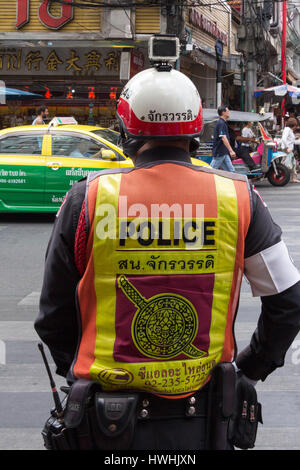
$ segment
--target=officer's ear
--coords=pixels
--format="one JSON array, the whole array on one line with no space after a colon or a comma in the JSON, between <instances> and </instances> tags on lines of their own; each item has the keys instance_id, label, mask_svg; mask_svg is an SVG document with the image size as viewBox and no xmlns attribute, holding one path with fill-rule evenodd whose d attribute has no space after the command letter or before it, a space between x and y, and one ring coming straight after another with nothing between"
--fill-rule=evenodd
<instances>
[{"instance_id":1,"label":"officer's ear","mask_svg":"<svg viewBox=\"0 0 300 470\"><path fill-rule=\"evenodd\" d=\"M189 149L190 153L195 152L199 147L199 141L194 138L192 140L191 138L190 145Z\"/></svg>"},{"instance_id":2,"label":"officer's ear","mask_svg":"<svg viewBox=\"0 0 300 470\"><path fill-rule=\"evenodd\" d=\"M126 156L130 158L134 158L136 155L139 149L144 145L146 141L142 139L137 139L133 137L128 137L124 131L123 127L124 126L120 125L120 134L118 142L118 145L122 148L123 152Z\"/></svg>"}]
</instances>

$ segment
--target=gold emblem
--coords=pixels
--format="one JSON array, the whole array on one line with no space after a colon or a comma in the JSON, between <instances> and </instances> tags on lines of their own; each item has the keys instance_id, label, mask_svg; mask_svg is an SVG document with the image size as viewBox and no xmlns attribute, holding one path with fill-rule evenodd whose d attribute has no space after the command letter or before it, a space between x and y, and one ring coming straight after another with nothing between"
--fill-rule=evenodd
<instances>
[{"instance_id":1,"label":"gold emblem","mask_svg":"<svg viewBox=\"0 0 300 470\"><path fill-rule=\"evenodd\" d=\"M205 356L206 352L200 350L192 345L198 330L198 318L194 307L189 300L180 295L171 293L165 293L156 295L146 300L127 279L123 274L118 278L118 284L126 296L138 309L134 317L132 324L132 336L135 344L141 353L148 357L163 359L169 359L177 356L182 353L190 357L195 358Z\"/></svg>"}]
</instances>

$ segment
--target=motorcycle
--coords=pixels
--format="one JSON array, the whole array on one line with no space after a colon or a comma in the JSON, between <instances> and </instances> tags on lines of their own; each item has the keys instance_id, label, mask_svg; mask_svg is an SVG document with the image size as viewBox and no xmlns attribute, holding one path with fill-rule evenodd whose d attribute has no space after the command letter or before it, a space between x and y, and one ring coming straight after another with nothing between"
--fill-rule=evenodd
<instances>
[{"instance_id":1,"label":"motorcycle","mask_svg":"<svg viewBox=\"0 0 300 470\"><path fill-rule=\"evenodd\" d=\"M268 134L261 122L271 117L270 113L262 116L255 113L248 113L244 112L230 111L230 122L257 122L260 133L260 144L255 152L250 153L251 158L259 168L251 171L241 158L237 158L232 161L236 172L245 175L254 182L262 180L266 178L273 186L285 186L290 180L290 170L284 164L284 160L286 153L278 150L278 145ZM211 163L212 157L213 133L217 117L217 112L215 118L212 119L214 110L207 110L203 109L204 124L202 134L200 138L200 143L199 148L193 156L202 160L207 163Z\"/></svg>"}]
</instances>

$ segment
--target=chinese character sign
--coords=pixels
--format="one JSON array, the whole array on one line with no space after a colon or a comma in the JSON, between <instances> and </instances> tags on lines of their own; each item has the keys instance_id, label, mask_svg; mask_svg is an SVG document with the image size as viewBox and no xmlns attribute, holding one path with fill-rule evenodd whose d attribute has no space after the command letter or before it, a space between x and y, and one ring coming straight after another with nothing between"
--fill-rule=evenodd
<instances>
[{"instance_id":1,"label":"chinese character sign","mask_svg":"<svg viewBox=\"0 0 300 470\"><path fill-rule=\"evenodd\" d=\"M85 48L69 49L59 48L55 49L47 48L0 48L0 75L15 75L17 71L22 75L27 75L34 76L35 74L53 76L57 75L85 77L88 76L107 76L117 78L119 77L119 69L120 53L109 48L89 49Z\"/></svg>"}]
</instances>

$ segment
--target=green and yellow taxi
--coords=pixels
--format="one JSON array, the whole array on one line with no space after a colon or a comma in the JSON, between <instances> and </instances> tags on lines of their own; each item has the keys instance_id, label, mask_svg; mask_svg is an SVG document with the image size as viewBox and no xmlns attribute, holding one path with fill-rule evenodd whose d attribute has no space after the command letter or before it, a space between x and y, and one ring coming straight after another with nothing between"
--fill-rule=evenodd
<instances>
[{"instance_id":1,"label":"green and yellow taxi","mask_svg":"<svg viewBox=\"0 0 300 470\"><path fill-rule=\"evenodd\" d=\"M132 161L125 156L117 143L119 134L112 130L94 126L80 125L72 118L54 118L49 125L40 125L22 126L0 130L0 212L56 212L60 206L65 194L76 181L84 177L91 171L98 171L104 169L132 166Z\"/></svg>"},{"instance_id":2,"label":"green and yellow taxi","mask_svg":"<svg viewBox=\"0 0 300 470\"><path fill-rule=\"evenodd\" d=\"M113 130L95 126L80 125L72 118L61 118L57 117L52 120L49 125L40 125L22 126L0 130L0 212L56 212L60 206L66 193L74 183L92 171L133 166L132 160L126 157L117 145L119 134ZM197 165L202 163L196 160Z\"/></svg>"}]
</instances>

